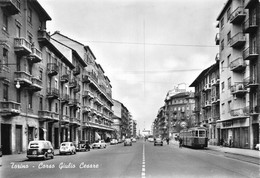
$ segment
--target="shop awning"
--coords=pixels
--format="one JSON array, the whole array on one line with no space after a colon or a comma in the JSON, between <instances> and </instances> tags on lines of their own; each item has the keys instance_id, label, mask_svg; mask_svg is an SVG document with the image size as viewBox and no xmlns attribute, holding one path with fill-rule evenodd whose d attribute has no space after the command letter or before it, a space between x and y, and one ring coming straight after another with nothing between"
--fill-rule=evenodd
<instances>
[{"instance_id":1,"label":"shop awning","mask_svg":"<svg viewBox=\"0 0 260 178\"><path fill-rule=\"evenodd\" d=\"M95 140L100 139L101 139L101 137L96 131L95 133Z\"/></svg>"}]
</instances>

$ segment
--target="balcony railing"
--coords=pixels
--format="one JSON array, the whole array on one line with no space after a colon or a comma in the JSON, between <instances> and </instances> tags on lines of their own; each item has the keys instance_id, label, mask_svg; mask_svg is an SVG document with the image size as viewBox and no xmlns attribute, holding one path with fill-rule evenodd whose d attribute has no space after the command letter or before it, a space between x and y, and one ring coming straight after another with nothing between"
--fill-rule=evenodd
<instances>
[{"instance_id":1,"label":"balcony railing","mask_svg":"<svg viewBox=\"0 0 260 178\"><path fill-rule=\"evenodd\" d=\"M231 110L230 113L231 117L236 118L242 118L249 117L249 107L243 107L245 108L240 108Z\"/></svg>"},{"instance_id":2,"label":"balcony railing","mask_svg":"<svg viewBox=\"0 0 260 178\"><path fill-rule=\"evenodd\" d=\"M230 41L230 46L234 48L240 48L244 46L246 41L245 35L244 34L240 32L241 33L238 33L231 38Z\"/></svg>"},{"instance_id":3,"label":"balcony railing","mask_svg":"<svg viewBox=\"0 0 260 178\"><path fill-rule=\"evenodd\" d=\"M246 33L252 33L256 31L258 26L257 19L255 18L250 18L246 20L245 21L243 24L243 32Z\"/></svg>"},{"instance_id":4,"label":"balcony railing","mask_svg":"<svg viewBox=\"0 0 260 178\"><path fill-rule=\"evenodd\" d=\"M259 54L258 55L258 51L256 47L255 48L249 47L243 51L243 59L246 60L251 60L257 58Z\"/></svg>"},{"instance_id":5,"label":"balcony railing","mask_svg":"<svg viewBox=\"0 0 260 178\"><path fill-rule=\"evenodd\" d=\"M78 84L77 81L78 80L72 79L69 81L69 87L72 88L76 88Z\"/></svg>"},{"instance_id":6,"label":"balcony railing","mask_svg":"<svg viewBox=\"0 0 260 178\"><path fill-rule=\"evenodd\" d=\"M69 99L69 94L63 94L61 100L61 102L66 103L68 103L70 98Z\"/></svg>"},{"instance_id":7,"label":"balcony railing","mask_svg":"<svg viewBox=\"0 0 260 178\"><path fill-rule=\"evenodd\" d=\"M251 76L249 77L248 77L244 79L245 87L251 88L255 88L258 87L259 84L257 80L257 77L253 77Z\"/></svg>"},{"instance_id":8,"label":"balcony railing","mask_svg":"<svg viewBox=\"0 0 260 178\"><path fill-rule=\"evenodd\" d=\"M39 91L42 90L42 81L36 77L33 77L31 78L32 82L31 90L35 91Z\"/></svg>"},{"instance_id":9,"label":"balcony railing","mask_svg":"<svg viewBox=\"0 0 260 178\"><path fill-rule=\"evenodd\" d=\"M67 83L69 80L69 75L67 74L63 74L61 77L60 81L63 83Z\"/></svg>"},{"instance_id":10,"label":"balcony railing","mask_svg":"<svg viewBox=\"0 0 260 178\"><path fill-rule=\"evenodd\" d=\"M21 112L21 104L13 101L0 101L0 112L4 117L4 115L8 115L12 116L19 115Z\"/></svg>"},{"instance_id":11,"label":"balcony railing","mask_svg":"<svg viewBox=\"0 0 260 178\"><path fill-rule=\"evenodd\" d=\"M59 96L59 90L56 88L47 88L47 97L51 99L57 99Z\"/></svg>"},{"instance_id":12,"label":"balcony railing","mask_svg":"<svg viewBox=\"0 0 260 178\"><path fill-rule=\"evenodd\" d=\"M43 45L44 46L45 46L50 43L50 38L51 38L49 33L45 30L38 30L38 39L39 43Z\"/></svg>"},{"instance_id":13,"label":"balcony railing","mask_svg":"<svg viewBox=\"0 0 260 178\"><path fill-rule=\"evenodd\" d=\"M42 52L36 48L34 47L31 48L32 52L29 56L28 58L31 62L36 63L43 61L42 60Z\"/></svg>"},{"instance_id":14,"label":"balcony railing","mask_svg":"<svg viewBox=\"0 0 260 178\"><path fill-rule=\"evenodd\" d=\"M24 38L14 38L14 49L17 54L26 55L30 54L32 52L31 49L32 48L31 43L30 43Z\"/></svg>"},{"instance_id":15,"label":"balcony railing","mask_svg":"<svg viewBox=\"0 0 260 178\"><path fill-rule=\"evenodd\" d=\"M53 76L58 74L59 67L58 66L56 63L48 63L47 66L47 73L49 76Z\"/></svg>"},{"instance_id":16,"label":"balcony railing","mask_svg":"<svg viewBox=\"0 0 260 178\"><path fill-rule=\"evenodd\" d=\"M78 99L70 99L69 101L69 105L73 107L79 108L80 107L80 103Z\"/></svg>"},{"instance_id":17,"label":"balcony railing","mask_svg":"<svg viewBox=\"0 0 260 178\"><path fill-rule=\"evenodd\" d=\"M27 87L32 85L32 79L31 81L32 76L28 73L24 71L16 71L15 74L15 82L19 82L21 87Z\"/></svg>"},{"instance_id":18,"label":"balcony railing","mask_svg":"<svg viewBox=\"0 0 260 178\"><path fill-rule=\"evenodd\" d=\"M83 97L87 97L94 98L94 96L90 91L86 90L83 92Z\"/></svg>"},{"instance_id":19,"label":"balcony railing","mask_svg":"<svg viewBox=\"0 0 260 178\"><path fill-rule=\"evenodd\" d=\"M249 112L250 110L250 115L259 115L260 111L259 106L251 106Z\"/></svg>"},{"instance_id":20,"label":"balcony railing","mask_svg":"<svg viewBox=\"0 0 260 178\"><path fill-rule=\"evenodd\" d=\"M81 71L80 66L76 66L74 70L73 68L73 75L79 75Z\"/></svg>"},{"instance_id":21,"label":"balcony railing","mask_svg":"<svg viewBox=\"0 0 260 178\"><path fill-rule=\"evenodd\" d=\"M245 96L243 95L247 93L247 88L246 90L245 86L243 82L237 82L239 83L235 83L235 84L231 86L231 92L233 95L240 96Z\"/></svg>"},{"instance_id":22,"label":"balcony railing","mask_svg":"<svg viewBox=\"0 0 260 178\"><path fill-rule=\"evenodd\" d=\"M242 6L237 7L231 14L230 17L230 23L237 24L238 24L242 23L246 16L246 14L244 10L244 7Z\"/></svg>"},{"instance_id":23,"label":"balcony railing","mask_svg":"<svg viewBox=\"0 0 260 178\"><path fill-rule=\"evenodd\" d=\"M45 121L52 120L52 113L50 111L40 110L38 112L39 120L41 121Z\"/></svg>"},{"instance_id":24,"label":"balcony railing","mask_svg":"<svg viewBox=\"0 0 260 178\"><path fill-rule=\"evenodd\" d=\"M72 90L76 93L78 93L81 89L80 85L78 83L75 88Z\"/></svg>"},{"instance_id":25,"label":"balcony railing","mask_svg":"<svg viewBox=\"0 0 260 178\"><path fill-rule=\"evenodd\" d=\"M240 57L234 60L230 63L230 70L235 72L239 72L244 71L245 67L246 69L246 64L242 57Z\"/></svg>"},{"instance_id":26,"label":"balcony railing","mask_svg":"<svg viewBox=\"0 0 260 178\"><path fill-rule=\"evenodd\" d=\"M20 8L18 3L17 0L1 0L0 3L0 7L5 9L8 13L8 14L13 15L18 14L20 11L19 7Z\"/></svg>"}]
</instances>

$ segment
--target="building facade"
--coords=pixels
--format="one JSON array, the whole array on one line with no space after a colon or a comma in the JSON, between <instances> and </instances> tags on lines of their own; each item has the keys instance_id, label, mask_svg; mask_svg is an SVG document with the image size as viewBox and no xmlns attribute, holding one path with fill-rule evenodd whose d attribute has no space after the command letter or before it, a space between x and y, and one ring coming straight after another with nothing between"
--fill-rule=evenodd
<instances>
[{"instance_id":1,"label":"building facade","mask_svg":"<svg viewBox=\"0 0 260 178\"><path fill-rule=\"evenodd\" d=\"M89 47L75 41L57 33L51 36L47 31L45 22L52 19L37 1L6 0L0 2L0 23L1 28L0 39L0 111L1 133L0 144L2 147L3 154L21 153L26 151L29 141L34 140L47 140L51 141L54 147L58 148L60 143L64 141L71 141L77 143L82 139L88 139L91 143L97 139L105 139L112 136L113 131L112 124L113 122L112 117L113 113L112 108L113 103L112 98L112 87L109 79L105 74L100 64L95 61L95 57ZM66 38L69 43L67 44L59 42L59 36L61 40Z\"/></svg>"},{"instance_id":2,"label":"building facade","mask_svg":"<svg viewBox=\"0 0 260 178\"><path fill-rule=\"evenodd\" d=\"M220 97L219 88L219 62L217 57L215 64L202 71L201 73L194 81L190 86L195 88L195 107L194 111L195 117L195 125L197 126L206 127L208 131L209 144L211 144L215 145L219 144L220 139L219 136L220 131L218 127L217 128L217 123L220 119L220 115L219 110L220 112L220 108L219 102L220 104L219 95Z\"/></svg>"},{"instance_id":3,"label":"building facade","mask_svg":"<svg viewBox=\"0 0 260 178\"><path fill-rule=\"evenodd\" d=\"M259 0L228 0L217 18L219 31L216 37L216 44L219 45L219 51L220 93L220 120L219 124L220 132L220 138L229 143L231 142L233 147L244 148L254 148L255 144L259 142L259 61L259 53L258 55L259 47Z\"/></svg>"},{"instance_id":4,"label":"building facade","mask_svg":"<svg viewBox=\"0 0 260 178\"><path fill-rule=\"evenodd\" d=\"M123 139L131 136L130 130L129 117L130 114L127 108L120 102L114 99L113 100L113 107L112 107L114 112L113 119L113 127L116 131L116 138L119 139Z\"/></svg>"}]
</instances>

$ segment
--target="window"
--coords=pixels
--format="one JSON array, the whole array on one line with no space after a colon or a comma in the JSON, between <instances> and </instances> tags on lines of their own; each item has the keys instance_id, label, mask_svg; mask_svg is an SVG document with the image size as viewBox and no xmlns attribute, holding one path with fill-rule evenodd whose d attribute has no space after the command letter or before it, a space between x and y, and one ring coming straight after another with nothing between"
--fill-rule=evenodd
<instances>
[{"instance_id":1,"label":"window","mask_svg":"<svg viewBox=\"0 0 260 178\"><path fill-rule=\"evenodd\" d=\"M21 35L21 27L18 25L16 25L16 37L20 37Z\"/></svg>"},{"instance_id":2,"label":"window","mask_svg":"<svg viewBox=\"0 0 260 178\"><path fill-rule=\"evenodd\" d=\"M39 106L39 110L43 110L43 99L44 98L40 97Z\"/></svg>"},{"instance_id":3,"label":"window","mask_svg":"<svg viewBox=\"0 0 260 178\"><path fill-rule=\"evenodd\" d=\"M32 9L30 7L28 10L28 23L31 24L32 24Z\"/></svg>"},{"instance_id":4,"label":"window","mask_svg":"<svg viewBox=\"0 0 260 178\"><path fill-rule=\"evenodd\" d=\"M3 84L3 99L4 101L8 101L8 87L10 87L6 84Z\"/></svg>"},{"instance_id":5,"label":"window","mask_svg":"<svg viewBox=\"0 0 260 178\"><path fill-rule=\"evenodd\" d=\"M223 73L224 69L224 61L221 61L221 70Z\"/></svg>"},{"instance_id":6,"label":"window","mask_svg":"<svg viewBox=\"0 0 260 178\"><path fill-rule=\"evenodd\" d=\"M28 93L28 108L31 109L32 109L33 101L33 94L32 93Z\"/></svg>"},{"instance_id":7,"label":"window","mask_svg":"<svg viewBox=\"0 0 260 178\"><path fill-rule=\"evenodd\" d=\"M42 80L43 76L43 71L41 69L39 72L39 80L43 81Z\"/></svg>"},{"instance_id":8,"label":"window","mask_svg":"<svg viewBox=\"0 0 260 178\"><path fill-rule=\"evenodd\" d=\"M231 101L228 101L228 113L230 113L231 109Z\"/></svg>"},{"instance_id":9,"label":"window","mask_svg":"<svg viewBox=\"0 0 260 178\"><path fill-rule=\"evenodd\" d=\"M232 88L231 87L231 77L229 77L228 80L228 89Z\"/></svg>"},{"instance_id":10,"label":"window","mask_svg":"<svg viewBox=\"0 0 260 178\"><path fill-rule=\"evenodd\" d=\"M16 91L17 95L17 102L20 103L21 103L21 90L17 89L17 93Z\"/></svg>"},{"instance_id":11,"label":"window","mask_svg":"<svg viewBox=\"0 0 260 178\"><path fill-rule=\"evenodd\" d=\"M231 55L230 54L227 58L227 67L230 67L230 59Z\"/></svg>"},{"instance_id":12,"label":"window","mask_svg":"<svg viewBox=\"0 0 260 178\"><path fill-rule=\"evenodd\" d=\"M7 67L8 61L8 50L5 48L3 48L3 62L2 60L3 65L6 65Z\"/></svg>"},{"instance_id":13,"label":"window","mask_svg":"<svg viewBox=\"0 0 260 178\"><path fill-rule=\"evenodd\" d=\"M224 38L221 42L221 50L224 50Z\"/></svg>"},{"instance_id":14,"label":"window","mask_svg":"<svg viewBox=\"0 0 260 178\"><path fill-rule=\"evenodd\" d=\"M8 31L8 17L4 12L3 17L3 29L4 31Z\"/></svg>"},{"instance_id":15,"label":"window","mask_svg":"<svg viewBox=\"0 0 260 178\"><path fill-rule=\"evenodd\" d=\"M229 44L231 39L231 34L230 30L227 34L227 44Z\"/></svg>"},{"instance_id":16,"label":"window","mask_svg":"<svg viewBox=\"0 0 260 178\"><path fill-rule=\"evenodd\" d=\"M230 10L230 8L228 8L227 11L227 21L229 21L231 15Z\"/></svg>"},{"instance_id":17,"label":"window","mask_svg":"<svg viewBox=\"0 0 260 178\"><path fill-rule=\"evenodd\" d=\"M224 27L224 16L220 21L220 26L222 30Z\"/></svg>"},{"instance_id":18,"label":"window","mask_svg":"<svg viewBox=\"0 0 260 178\"><path fill-rule=\"evenodd\" d=\"M225 112L225 107L224 109L225 105L223 102L221 106L222 108L222 114L226 113Z\"/></svg>"},{"instance_id":19,"label":"window","mask_svg":"<svg viewBox=\"0 0 260 178\"><path fill-rule=\"evenodd\" d=\"M224 85L225 87L224 82L221 83L221 87L222 93L224 90Z\"/></svg>"},{"instance_id":20,"label":"window","mask_svg":"<svg viewBox=\"0 0 260 178\"><path fill-rule=\"evenodd\" d=\"M55 103L55 112L58 113L58 103Z\"/></svg>"}]
</instances>

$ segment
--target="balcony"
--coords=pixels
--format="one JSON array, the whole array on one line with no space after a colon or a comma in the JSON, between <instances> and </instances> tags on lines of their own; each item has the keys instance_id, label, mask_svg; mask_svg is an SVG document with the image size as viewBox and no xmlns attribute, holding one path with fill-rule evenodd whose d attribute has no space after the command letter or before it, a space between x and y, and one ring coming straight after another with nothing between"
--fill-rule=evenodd
<instances>
[{"instance_id":1,"label":"balcony","mask_svg":"<svg viewBox=\"0 0 260 178\"><path fill-rule=\"evenodd\" d=\"M245 9L249 9L257 6L257 2L258 3L260 2L257 0L245 0L244 4L245 8Z\"/></svg>"},{"instance_id":2,"label":"balcony","mask_svg":"<svg viewBox=\"0 0 260 178\"><path fill-rule=\"evenodd\" d=\"M253 19L248 19L244 22L243 27L243 32L246 33L254 33L257 29L258 28L257 19L255 18L251 18Z\"/></svg>"},{"instance_id":3,"label":"balcony","mask_svg":"<svg viewBox=\"0 0 260 178\"><path fill-rule=\"evenodd\" d=\"M14 50L16 54L21 55L28 55L32 53L31 48L32 48L30 43L24 38L15 38L14 41Z\"/></svg>"},{"instance_id":4,"label":"balcony","mask_svg":"<svg viewBox=\"0 0 260 178\"><path fill-rule=\"evenodd\" d=\"M2 116L15 116L20 114L21 112L21 104L13 101L0 101L0 112Z\"/></svg>"},{"instance_id":5,"label":"balcony","mask_svg":"<svg viewBox=\"0 0 260 178\"><path fill-rule=\"evenodd\" d=\"M219 52L218 54L217 52L215 59L216 62L219 62L220 60Z\"/></svg>"},{"instance_id":6,"label":"balcony","mask_svg":"<svg viewBox=\"0 0 260 178\"><path fill-rule=\"evenodd\" d=\"M55 99L59 98L59 90L56 88L47 88L47 98L51 99Z\"/></svg>"},{"instance_id":7,"label":"balcony","mask_svg":"<svg viewBox=\"0 0 260 178\"><path fill-rule=\"evenodd\" d=\"M78 83L77 82L75 79L71 79L69 83L69 87L72 89L77 87Z\"/></svg>"},{"instance_id":8,"label":"balcony","mask_svg":"<svg viewBox=\"0 0 260 178\"><path fill-rule=\"evenodd\" d=\"M211 100L212 98L211 103L214 104L218 104L220 101L220 99L218 95L214 96L212 96Z\"/></svg>"},{"instance_id":9,"label":"balcony","mask_svg":"<svg viewBox=\"0 0 260 178\"><path fill-rule=\"evenodd\" d=\"M241 33L238 33L231 38L230 41L230 46L234 48L240 48L244 46L246 41L245 35L244 34L240 32Z\"/></svg>"},{"instance_id":10,"label":"balcony","mask_svg":"<svg viewBox=\"0 0 260 178\"><path fill-rule=\"evenodd\" d=\"M251 106L249 112L250 110L250 115L259 115L260 112L259 107L260 106Z\"/></svg>"},{"instance_id":11,"label":"balcony","mask_svg":"<svg viewBox=\"0 0 260 178\"><path fill-rule=\"evenodd\" d=\"M216 77L211 79L211 84L212 86L219 85L219 80L220 82L219 76Z\"/></svg>"},{"instance_id":12,"label":"balcony","mask_svg":"<svg viewBox=\"0 0 260 178\"><path fill-rule=\"evenodd\" d=\"M94 97L94 96L90 91L86 90L83 92L83 97L88 97L93 99Z\"/></svg>"},{"instance_id":13,"label":"balcony","mask_svg":"<svg viewBox=\"0 0 260 178\"><path fill-rule=\"evenodd\" d=\"M85 113L92 111L91 110L90 106L88 106L84 105L83 107L82 105L82 112Z\"/></svg>"},{"instance_id":14,"label":"balcony","mask_svg":"<svg viewBox=\"0 0 260 178\"><path fill-rule=\"evenodd\" d=\"M17 71L13 74L15 74L15 78L14 80L15 82L19 82L19 83L22 89L23 86L24 87L28 87L32 85L32 79L31 81L32 76L28 73L24 71Z\"/></svg>"},{"instance_id":15,"label":"balcony","mask_svg":"<svg viewBox=\"0 0 260 178\"><path fill-rule=\"evenodd\" d=\"M49 44L50 42L50 37L51 39L50 35L46 30L42 29L43 30L38 30L38 42L43 46L45 46Z\"/></svg>"},{"instance_id":16,"label":"balcony","mask_svg":"<svg viewBox=\"0 0 260 178\"><path fill-rule=\"evenodd\" d=\"M247 93L247 89L245 87L243 82L239 82L241 83L235 83L235 84L231 86L231 93L236 96L241 96L242 97Z\"/></svg>"},{"instance_id":17,"label":"balcony","mask_svg":"<svg viewBox=\"0 0 260 178\"><path fill-rule=\"evenodd\" d=\"M240 57L234 60L230 63L230 70L234 72L241 72L245 70L246 66L246 64L242 57Z\"/></svg>"},{"instance_id":18,"label":"balcony","mask_svg":"<svg viewBox=\"0 0 260 178\"><path fill-rule=\"evenodd\" d=\"M255 77L248 77L244 79L245 87L248 88L257 88L259 84L257 81L257 78Z\"/></svg>"},{"instance_id":19,"label":"balcony","mask_svg":"<svg viewBox=\"0 0 260 178\"><path fill-rule=\"evenodd\" d=\"M61 98L61 102L64 103L68 103L70 98L69 99L69 94L63 94Z\"/></svg>"},{"instance_id":20,"label":"balcony","mask_svg":"<svg viewBox=\"0 0 260 178\"><path fill-rule=\"evenodd\" d=\"M61 120L61 124L65 125L63 124L69 124L70 120L70 117L66 115L62 115L60 122Z\"/></svg>"},{"instance_id":21,"label":"balcony","mask_svg":"<svg viewBox=\"0 0 260 178\"><path fill-rule=\"evenodd\" d=\"M36 63L43 61L42 60L42 52L36 48L34 47L31 48L32 52L27 58L31 61L29 62Z\"/></svg>"},{"instance_id":22,"label":"balcony","mask_svg":"<svg viewBox=\"0 0 260 178\"><path fill-rule=\"evenodd\" d=\"M215 44L218 45L219 45L220 40L220 36L218 32L215 37Z\"/></svg>"},{"instance_id":23,"label":"balcony","mask_svg":"<svg viewBox=\"0 0 260 178\"><path fill-rule=\"evenodd\" d=\"M241 6L239 7L238 7L231 13L230 18L230 23L237 24L241 24L244 20L246 16L246 14L244 10L244 8L245 7Z\"/></svg>"},{"instance_id":24,"label":"balcony","mask_svg":"<svg viewBox=\"0 0 260 178\"><path fill-rule=\"evenodd\" d=\"M245 118L249 117L249 107L243 107L245 108L240 108L231 110L230 113L231 117L234 119Z\"/></svg>"},{"instance_id":25,"label":"balcony","mask_svg":"<svg viewBox=\"0 0 260 178\"><path fill-rule=\"evenodd\" d=\"M81 71L80 66L76 66L76 67L77 68L73 69L73 75L75 75L75 76L80 74Z\"/></svg>"},{"instance_id":26,"label":"balcony","mask_svg":"<svg viewBox=\"0 0 260 178\"><path fill-rule=\"evenodd\" d=\"M47 74L50 76L54 76L58 74L59 68L57 64L55 63L48 63L47 66Z\"/></svg>"},{"instance_id":27,"label":"balcony","mask_svg":"<svg viewBox=\"0 0 260 178\"><path fill-rule=\"evenodd\" d=\"M53 112L51 112L52 116L52 121L54 122L58 122L59 120L59 113Z\"/></svg>"},{"instance_id":28,"label":"balcony","mask_svg":"<svg viewBox=\"0 0 260 178\"><path fill-rule=\"evenodd\" d=\"M60 81L63 83L67 83L69 80L69 75L67 74L63 74L61 77Z\"/></svg>"},{"instance_id":29,"label":"balcony","mask_svg":"<svg viewBox=\"0 0 260 178\"><path fill-rule=\"evenodd\" d=\"M74 93L76 93L80 92L81 88L79 84L77 84L75 88L73 90Z\"/></svg>"},{"instance_id":30,"label":"balcony","mask_svg":"<svg viewBox=\"0 0 260 178\"><path fill-rule=\"evenodd\" d=\"M50 111L40 110L38 112L39 121L48 121L52 120L52 113Z\"/></svg>"},{"instance_id":31,"label":"balcony","mask_svg":"<svg viewBox=\"0 0 260 178\"><path fill-rule=\"evenodd\" d=\"M70 124L72 125L76 125L80 126L81 124L80 123L80 119L79 119L75 117L70 117Z\"/></svg>"},{"instance_id":32,"label":"balcony","mask_svg":"<svg viewBox=\"0 0 260 178\"><path fill-rule=\"evenodd\" d=\"M33 77L31 78L32 84L30 88L30 90L34 91L38 92L36 91L41 91L43 87L42 86L42 81L36 77Z\"/></svg>"},{"instance_id":33,"label":"balcony","mask_svg":"<svg viewBox=\"0 0 260 178\"><path fill-rule=\"evenodd\" d=\"M15 0L1 0L0 5L1 8L5 9L8 13L8 14L12 15L16 15L16 14L20 13L19 5L17 1Z\"/></svg>"},{"instance_id":34,"label":"balcony","mask_svg":"<svg viewBox=\"0 0 260 178\"><path fill-rule=\"evenodd\" d=\"M103 105L102 101L97 97L94 97L94 103L97 103L99 105Z\"/></svg>"},{"instance_id":35,"label":"balcony","mask_svg":"<svg viewBox=\"0 0 260 178\"><path fill-rule=\"evenodd\" d=\"M80 103L78 99L70 99L69 102L69 106L77 108L80 108Z\"/></svg>"},{"instance_id":36,"label":"balcony","mask_svg":"<svg viewBox=\"0 0 260 178\"><path fill-rule=\"evenodd\" d=\"M211 100L206 100L205 102L205 106L203 107L207 107L205 108L210 107L212 106Z\"/></svg>"},{"instance_id":37,"label":"balcony","mask_svg":"<svg viewBox=\"0 0 260 178\"><path fill-rule=\"evenodd\" d=\"M256 47L255 48L249 47L243 51L243 59L246 60L252 60L257 58L258 56L259 55Z\"/></svg>"},{"instance_id":38,"label":"balcony","mask_svg":"<svg viewBox=\"0 0 260 178\"><path fill-rule=\"evenodd\" d=\"M206 85L205 83L204 90L205 91L211 90L211 83L207 83Z\"/></svg>"},{"instance_id":39,"label":"balcony","mask_svg":"<svg viewBox=\"0 0 260 178\"><path fill-rule=\"evenodd\" d=\"M83 82L90 83L91 82L96 85L98 84L98 78L94 73L88 72L87 73L87 74L82 76L82 82L85 83Z\"/></svg>"}]
</instances>

